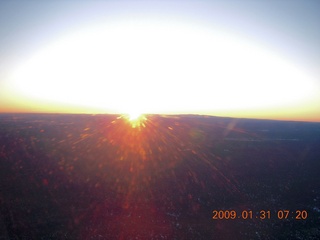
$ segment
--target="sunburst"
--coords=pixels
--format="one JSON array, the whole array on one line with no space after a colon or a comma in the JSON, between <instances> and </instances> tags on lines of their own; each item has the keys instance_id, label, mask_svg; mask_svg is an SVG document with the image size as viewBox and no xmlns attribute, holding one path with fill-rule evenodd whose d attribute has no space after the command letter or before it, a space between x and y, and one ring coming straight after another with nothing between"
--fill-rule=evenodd
<instances>
[{"instance_id":1,"label":"sunburst","mask_svg":"<svg viewBox=\"0 0 320 240\"><path fill-rule=\"evenodd\" d=\"M144 123L146 119L145 115L137 112L133 112L131 113L130 113L126 115L125 116L130 123L132 127L133 128L140 127L140 126L144 127L145 125Z\"/></svg>"}]
</instances>

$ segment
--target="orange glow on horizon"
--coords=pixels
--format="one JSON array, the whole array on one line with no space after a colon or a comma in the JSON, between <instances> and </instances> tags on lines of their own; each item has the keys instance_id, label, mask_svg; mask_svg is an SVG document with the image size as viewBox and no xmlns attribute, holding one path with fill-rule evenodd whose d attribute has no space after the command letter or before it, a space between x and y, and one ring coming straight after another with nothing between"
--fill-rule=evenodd
<instances>
[{"instance_id":1,"label":"orange glow on horizon","mask_svg":"<svg viewBox=\"0 0 320 240\"><path fill-rule=\"evenodd\" d=\"M310 108L305 108L304 111L298 112L282 109L279 110L261 111L252 112L248 111L221 111L209 112L207 111L194 113L192 112L171 112L151 113L149 114L172 115L183 115L187 114L222 117L238 118L261 119L293 121L320 122L320 112L310 106ZM47 104L27 105L24 106L20 104L16 103L11 103L0 107L0 113L20 114L25 113L64 114L120 114L112 111L104 111L87 108L84 107L68 106L63 107L51 104ZM130 117L127 113L123 115L131 125L134 128L141 125L141 116L143 121L145 117L142 115L136 118Z\"/></svg>"}]
</instances>

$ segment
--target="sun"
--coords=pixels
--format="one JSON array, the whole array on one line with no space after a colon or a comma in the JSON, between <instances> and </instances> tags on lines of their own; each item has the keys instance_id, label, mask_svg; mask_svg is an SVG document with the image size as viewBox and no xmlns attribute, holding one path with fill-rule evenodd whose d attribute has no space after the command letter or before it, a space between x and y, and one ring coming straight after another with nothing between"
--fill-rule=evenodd
<instances>
[{"instance_id":1,"label":"sun","mask_svg":"<svg viewBox=\"0 0 320 240\"><path fill-rule=\"evenodd\" d=\"M134 113L129 113L128 115L128 119L131 121L137 121L142 115L143 114L136 112L132 112Z\"/></svg>"},{"instance_id":2,"label":"sun","mask_svg":"<svg viewBox=\"0 0 320 240\"><path fill-rule=\"evenodd\" d=\"M134 128L142 126L145 127L144 121L145 123L146 119L146 116L145 118L144 114L137 112L130 112L132 113L125 114L125 118L129 121L133 129Z\"/></svg>"}]
</instances>

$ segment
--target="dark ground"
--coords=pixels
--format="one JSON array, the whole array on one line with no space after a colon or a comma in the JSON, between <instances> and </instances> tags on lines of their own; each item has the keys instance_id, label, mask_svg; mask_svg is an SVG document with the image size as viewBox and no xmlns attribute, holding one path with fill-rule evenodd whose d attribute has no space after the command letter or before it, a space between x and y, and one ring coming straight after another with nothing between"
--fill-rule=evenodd
<instances>
[{"instance_id":1,"label":"dark ground","mask_svg":"<svg viewBox=\"0 0 320 240\"><path fill-rule=\"evenodd\" d=\"M320 239L320 123L289 122L195 116L165 116L149 115L143 125L134 129L126 119L113 115L1 114L0 122L0 239ZM212 219L214 210L234 210L237 214L236 219ZM287 219L279 219L278 214L279 210L290 210ZM270 218L263 219L262 210L269 211ZM250 211L253 216L245 219L240 215ZM299 211L303 212L303 219L299 219Z\"/></svg>"}]
</instances>

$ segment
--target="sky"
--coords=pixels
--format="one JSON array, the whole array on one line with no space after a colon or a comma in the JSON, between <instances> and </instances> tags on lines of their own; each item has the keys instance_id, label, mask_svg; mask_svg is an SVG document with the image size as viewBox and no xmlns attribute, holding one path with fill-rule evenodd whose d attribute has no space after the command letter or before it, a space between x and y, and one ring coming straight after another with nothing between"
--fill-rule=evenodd
<instances>
[{"instance_id":1,"label":"sky","mask_svg":"<svg viewBox=\"0 0 320 240\"><path fill-rule=\"evenodd\" d=\"M109 113L120 113L136 115L142 113L177 114L200 114L220 116L304 121L320 121L320 5L319 0L241 1L234 0L220 1L101 1L0 1L0 112Z\"/></svg>"}]
</instances>

